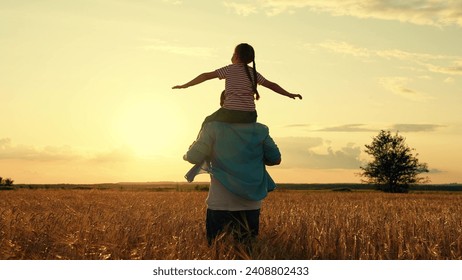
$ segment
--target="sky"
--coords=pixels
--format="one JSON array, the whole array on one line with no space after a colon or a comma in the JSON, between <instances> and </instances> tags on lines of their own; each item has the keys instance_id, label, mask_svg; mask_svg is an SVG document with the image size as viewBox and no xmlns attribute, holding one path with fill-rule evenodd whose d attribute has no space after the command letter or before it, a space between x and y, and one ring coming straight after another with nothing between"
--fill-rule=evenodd
<instances>
[{"instance_id":1,"label":"sky","mask_svg":"<svg viewBox=\"0 0 462 280\"><path fill-rule=\"evenodd\" d=\"M302 94L303 100L293 100L263 88L258 89L262 98L256 102L259 122L266 124L282 153L282 165L267 168L278 183L359 183L359 168L371 160L363 150L381 130L401 134L420 162L429 164L431 184L462 183L462 109L462 1L419 0L399 1L329 0L188 1L170 0L0 0L0 177L13 179L17 184L148 182L168 181L185 182L184 175L192 166L181 158L195 138L204 118L218 109L220 95L225 81L216 79L182 90L172 90L172 86L187 82L201 73L212 71L229 64L235 45L244 42L251 44L256 52L256 69L267 79L277 83L289 92ZM197 180L208 181L207 175L198 175Z\"/></svg>"}]
</instances>

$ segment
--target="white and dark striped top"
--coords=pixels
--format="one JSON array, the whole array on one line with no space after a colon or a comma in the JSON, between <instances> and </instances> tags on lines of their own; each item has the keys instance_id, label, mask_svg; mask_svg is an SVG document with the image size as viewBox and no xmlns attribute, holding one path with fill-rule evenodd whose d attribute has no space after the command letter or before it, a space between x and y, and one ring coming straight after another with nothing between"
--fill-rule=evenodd
<instances>
[{"instance_id":1,"label":"white and dark striped top","mask_svg":"<svg viewBox=\"0 0 462 280\"><path fill-rule=\"evenodd\" d=\"M244 64L232 64L215 70L218 74L219 79L225 79L225 100L223 106L224 109L243 111L256 111L253 85L248 76L244 67L249 67L250 73L253 79L253 69ZM262 84L265 80L265 78L257 72L257 83Z\"/></svg>"}]
</instances>

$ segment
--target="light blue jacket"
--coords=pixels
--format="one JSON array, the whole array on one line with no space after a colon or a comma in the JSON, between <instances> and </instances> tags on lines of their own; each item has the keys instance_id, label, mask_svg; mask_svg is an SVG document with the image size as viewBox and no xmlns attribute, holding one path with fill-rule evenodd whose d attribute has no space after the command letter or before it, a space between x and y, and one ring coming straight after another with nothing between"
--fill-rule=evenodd
<instances>
[{"instance_id":1,"label":"light blue jacket","mask_svg":"<svg viewBox=\"0 0 462 280\"><path fill-rule=\"evenodd\" d=\"M250 200L260 200L266 197L268 191L273 190L276 186L274 182L266 170L265 165L276 165L280 163L281 159L281 154L276 144L270 136L268 127L259 123L247 123L243 124L218 122L210 122L205 125L200 134L198 139L191 145L185 156L186 160L194 164L201 164L205 159L210 159L210 174L231 192L243 198Z\"/></svg>"}]
</instances>

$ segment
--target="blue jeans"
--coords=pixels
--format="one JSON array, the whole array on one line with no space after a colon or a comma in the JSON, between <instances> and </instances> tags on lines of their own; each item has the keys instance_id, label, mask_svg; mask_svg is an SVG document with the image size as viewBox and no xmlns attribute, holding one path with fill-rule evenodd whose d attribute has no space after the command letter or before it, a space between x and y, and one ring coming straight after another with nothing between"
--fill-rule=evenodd
<instances>
[{"instance_id":1,"label":"blue jeans","mask_svg":"<svg viewBox=\"0 0 462 280\"><path fill-rule=\"evenodd\" d=\"M257 236L259 231L259 225L260 209L254 210L233 211L215 210L207 209L206 218L206 232L209 245L219 234L225 230L233 234L234 237L240 242L245 242Z\"/></svg>"}]
</instances>

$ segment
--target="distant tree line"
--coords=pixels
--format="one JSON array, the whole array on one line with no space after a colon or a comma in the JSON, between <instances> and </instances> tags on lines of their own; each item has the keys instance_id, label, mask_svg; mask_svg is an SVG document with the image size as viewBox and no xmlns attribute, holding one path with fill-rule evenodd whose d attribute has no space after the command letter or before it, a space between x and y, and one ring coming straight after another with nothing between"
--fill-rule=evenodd
<instances>
[{"instance_id":1,"label":"distant tree line","mask_svg":"<svg viewBox=\"0 0 462 280\"><path fill-rule=\"evenodd\" d=\"M12 186L14 181L15 180L13 180L10 178L2 179L4 178L0 177L0 186Z\"/></svg>"}]
</instances>

